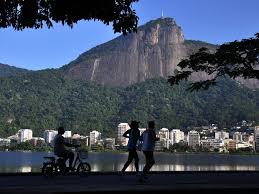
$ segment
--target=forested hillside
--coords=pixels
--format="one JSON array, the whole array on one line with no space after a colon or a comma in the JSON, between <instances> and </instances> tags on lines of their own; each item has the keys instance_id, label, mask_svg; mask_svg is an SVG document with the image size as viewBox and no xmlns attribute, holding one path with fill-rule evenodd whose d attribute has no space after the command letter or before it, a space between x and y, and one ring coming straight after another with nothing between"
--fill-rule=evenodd
<instances>
[{"instance_id":1,"label":"forested hillside","mask_svg":"<svg viewBox=\"0 0 259 194\"><path fill-rule=\"evenodd\" d=\"M124 88L115 88L99 85L93 82L87 81L73 80L63 77L60 70L44 70L14 77L0 78L0 137L8 136L13 134L20 128L32 128L35 136L42 136L42 132L46 129L52 129L62 125L68 130L85 134L94 129L102 131L106 135L112 136L116 133L118 122L127 122L133 119L141 121L141 127L146 127L146 121L151 120L155 120L158 128L162 127L173 128L185 128L189 126L194 126L205 125L211 123L217 123L223 127L227 127L241 120L259 120L259 92L248 89L229 80L223 80L215 87L207 91L203 91L190 93L185 90L185 84L173 87L169 86L166 79L162 78L150 80Z\"/></svg>"}]
</instances>

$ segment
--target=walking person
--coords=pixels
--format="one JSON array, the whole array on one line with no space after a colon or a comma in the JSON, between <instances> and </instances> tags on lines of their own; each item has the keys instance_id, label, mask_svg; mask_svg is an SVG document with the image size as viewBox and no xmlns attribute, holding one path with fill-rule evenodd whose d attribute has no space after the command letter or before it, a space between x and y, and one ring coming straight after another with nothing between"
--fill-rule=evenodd
<instances>
[{"instance_id":1,"label":"walking person","mask_svg":"<svg viewBox=\"0 0 259 194\"><path fill-rule=\"evenodd\" d=\"M145 167L144 165L143 171L140 177L139 181L142 182L143 180L143 179L147 178L147 175L150 170L155 163L154 156L153 154L155 146L155 142L159 140L160 139L156 137L155 128L155 122L153 121L149 121L147 130L145 130L142 134L140 138L140 141L143 141L142 146L142 150L145 156L146 162Z\"/></svg>"},{"instance_id":2,"label":"walking person","mask_svg":"<svg viewBox=\"0 0 259 194\"><path fill-rule=\"evenodd\" d=\"M140 137L139 124L139 122L135 121L131 121L130 128L130 129L126 131L123 135L123 137L130 139L128 141L127 147L128 151L128 159L124 165L124 166L121 171L121 173L124 173L127 168L131 163L133 160L134 159L135 168L137 173L139 172L139 160L137 152L136 145Z\"/></svg>"}]
</instances>

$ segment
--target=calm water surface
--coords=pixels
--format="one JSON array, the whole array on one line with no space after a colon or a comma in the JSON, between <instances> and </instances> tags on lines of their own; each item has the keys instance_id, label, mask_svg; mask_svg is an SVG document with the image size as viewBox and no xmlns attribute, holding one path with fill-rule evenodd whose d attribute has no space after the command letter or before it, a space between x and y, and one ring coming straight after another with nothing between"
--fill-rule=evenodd
<instances>
[{"instance_id":1,"label":"calm water surface","mask_svg":"<svg viewBox=\"0 0 259 194\"><path fill-rule=\"evenodd\" d=\"M204 171L213 170L217 171L240 170L249 170L253 171L255 170L259 170L259 156L255 155L238 155L204 154L175 154L159 153L155 153L155 157L156 163L151 170L156 171ZM53 156L53 153L39 152L0 152L0 172L40 172L41 170L44 155L45 156ZM87 160L91 165L93 171L118 171L122 169L124 163L127 159L127 153L92 153L90 152ZM144 165L145 160L143 154L139 151L140 161L140 169L142 169ZM133 171L135 167L131 166L126 170Z\"/></svg>"}]
</instances>

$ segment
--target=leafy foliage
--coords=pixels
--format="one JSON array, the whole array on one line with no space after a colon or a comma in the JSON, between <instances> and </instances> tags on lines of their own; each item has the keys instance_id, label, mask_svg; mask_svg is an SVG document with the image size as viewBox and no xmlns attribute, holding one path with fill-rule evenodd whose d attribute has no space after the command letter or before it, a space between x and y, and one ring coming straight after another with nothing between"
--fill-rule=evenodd
<instances>
[{"instance_id":1,"label":"leafy foliage","mask_svg":"<svg viewBox=\"0 0 259 194\"><path fill-rule=\"evenodd\" d=\"M254 38L246 39L240 41L236 41L224 44L219 47L215 53L211 53L208 49L204 47L199 49L197 53L193 54L187 59L182 60L178 65L181 71L176 71L174 76L170 76L168 81L172 84L170 85L178 84L182 80L186 80L190 77L192 73L197 72L204 72L209 75L213 77L212 79L204 80L192 83L188 90L192 91L202 89L208 89L211 85L215 85L218 78L222 77L227 76L234 79L238 77L242 77L246 79L252 78L259 79L259 72L258 68L259 62L259 33L257 33Z\"/></svg>"},{"instance_id":2,"label":"leafy foliage","mask_svg":"<svg viewBox=\"0 0 259 194\"><path fill-rule=\"evenodd\" d=\"M0 63L0 77L16 76L29 72L29 70L18 68L16 67L3 64Z\"/></svg>"},{"instance_id":3,"label":"leafy foliage","mask_svg":"<svg viewBox=\"0 0 259 194\"><path fill-rule=\"evenodd\" d=\"M17 30L22 30L25 28L36 28L34 29L42 28L45 23L48 28L53 27L53 22L60 22L64 25L65 24L73 28L73 24L81 20L99 20L107 25L112 21L114 32L123 32L124 35L128 32L136 31L138 18L136 15L135 10L132 9L132 3L139 1L137 0L79 0L75 1L67 0L7 0L0 0L0 27L4 28L8 27L12 27Z\"/></svg>"},{"instance_id":4,"label":"leafy foliage","mask_svg":"<svg viewBox=\"0 0 259 194\"><path fill-rule=\"evenodd\" d=\"M133 119L141 122L140 127L146 127L147 120L155 120L157 129L163 127L174 128L182 128L187 129L188 127L206 125L210 123L216 123L221 127L228 127L242 120L259 120L259 106L258 91L253 91L241 86L234 82L229 80L220 80L218 86L211 88L206 91L194 92L190 93L185 90L189 83L182 83L172 88L164 78L150 80L124 88L114 88L98 85L92 82L68 79L63 77L61 70L43 70L45 71L31 72L23 75L12 77L0 78L0 136L6 136L13 135L20 128L29 128L33 129L34 136L42 136L44 130L56 128L62 124L66 130L71 130L88 136L91 130L99 130L106 136L116 137L117 125L121 122L128 122Z\"/></svg>"}]
</instances>

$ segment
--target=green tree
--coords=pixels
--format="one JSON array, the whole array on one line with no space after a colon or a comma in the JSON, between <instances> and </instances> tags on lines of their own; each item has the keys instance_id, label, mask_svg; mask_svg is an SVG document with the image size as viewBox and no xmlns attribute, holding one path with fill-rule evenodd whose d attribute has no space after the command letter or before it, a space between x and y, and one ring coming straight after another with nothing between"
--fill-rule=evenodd
<instances>
[{"instance_id":1,"label":"green tree","mask_svg":"<svg viewBox=\"0 0 259 194\"><path fill-rule=\"evenodd\" d=\"M112 21L114 32L121 32L125 34L129 32L136 31L137 27L138 18L136 15L135 10L132 9L132 4L138 0L80 0L73 1L69 0L24 0L26 1L18 0L0 0L0 27L4 28L8 27L12 27L17 30L22 30L26 28L36 28L34 29L42 28L45 24L48 28L52 27L54 22L65 24L71 27L76 23L81 20L98 20L102 22L107 25Z\"/></svg>"}]
</instances>

